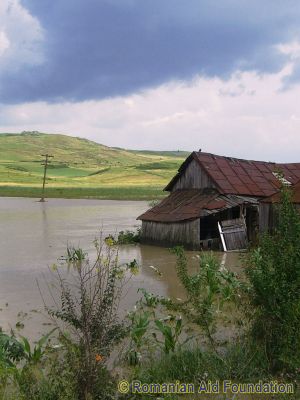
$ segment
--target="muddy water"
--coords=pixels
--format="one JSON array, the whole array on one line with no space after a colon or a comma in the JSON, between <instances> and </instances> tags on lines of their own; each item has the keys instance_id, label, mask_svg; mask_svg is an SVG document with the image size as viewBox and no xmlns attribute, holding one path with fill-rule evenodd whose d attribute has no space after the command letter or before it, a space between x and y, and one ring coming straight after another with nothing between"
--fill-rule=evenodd
<instances>
[{"instance_id":1,"label":"muddy water","mask_svg":"<svg viewBox=\"0 0 300 400\"><path fill-rule=\"evenodd\" d=\"M51 199L45 203L40 203L32 199L10 198L0 198L0 325L5 330L11 328L15 329L19 320L26 326L22 329L22 334L35 338L48 329L49 320L41 313L43 309L43 300L37 284L39 282L43 296L47 299L48 293L45 282L51 282L52 278L48 267L56 262L58 258L65 254L67 245L79 246L90 253L91 259L94 253L92 242L98 236L101 230L104 236L110 233L114 234L120 230L133 229L140 224L135 218L149 207L147 202L121 201L77 200ZM140 296L137 292L139 288L143 288L156 294L171 297L180 298L184 296L183 289L180 285L175 273L174 258L167 249L151 246L127 245L120 248L120 262L126 262L136 259L141 266L140 273L131 279L126 290L126 294L122 301L122 313L129 311ZM219 252L218 256L227 267L238 273L242 271L240 256L236 253L223 254ZM191 262L191 270L197 266L197 253L189 251L188 256ZM151 267L155 267L162 271L160 275Z\"/></svg>"}]
</instances>

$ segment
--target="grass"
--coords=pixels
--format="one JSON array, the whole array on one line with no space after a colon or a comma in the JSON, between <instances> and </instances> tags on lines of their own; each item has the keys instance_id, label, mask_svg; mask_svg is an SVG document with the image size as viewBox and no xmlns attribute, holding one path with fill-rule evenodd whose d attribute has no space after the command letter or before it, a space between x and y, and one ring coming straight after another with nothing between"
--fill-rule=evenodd
<instances>
[{"instance_id":1,"label":"grass","mask_svg":"<svg viewBox=\"0 0 300 400\"><path fill-rule=\"evenodd\" d=\"M25 132L21 134L0 134L0 196L39 197L43 177L42 154L48 153L54 156L48 169L47 176L47 197L83 198L118 199L152 199L161 198L165 195L162 190L174 175L188 153L177 151L163 152L127 150L119 148L112 148L84 139L63 135L32 132Z\"/></svg>"},{"instance_id":2,"label":"grass","mask_svg":"<svg viewBox=\"0 0 300 400\"><path fill-rule=\"evenodd\" d=\"M203 393L190 396L173 396L172 399L198 399L206 400L210 399L221 400L253 400L258 399L262 400L283 399L298 400L300 395L299 388L299 381L287 376L272 376L266 370L266 361L263 354L256 352L255 347L250 349L249 345L241 341L237 341L227 347L221 356L209 350L202 350L196 347L187 348L183 348L176 352L167 355L163 353L159 359L151 360L151 362L138 370L137 374L133 379L137 380L143 383L157 383L172 382L193 383L197 389L202 381L208 383L209 379L213 383L220 382L220 394L207 394ZM229 391L227 395L222 394L222 385L225 380L235 383L252 383L277 381L283 383L294 383L295 394L285 395L267 395L253 394L251 395L241 394L237 397ZM139 396L131 398L150 398L147 396Z\"/></svg>"},{"instance_id":3,"label":"grass","mask_svg":"<svg viewBox=\"0 0 300 400\"><path fill-rule=\"evenodd\" d=\"M49 198L84 199L96 199L119 200L147 200L164 198L163 197L167 194L162 191L160 187L145 187L134 186L130 187L99 187L95 188L61 187L48 187L46 190L46 197ZM0 197L22 197L37 198L41 197L41 187L19 186L0 186Z\"/></svg>"},{"instance_id":4,"label":"grass","mask_svg":"<svg viewBox=\"0 0 300 400\"><path fill-rule=\"evenodd\" d=\"M251 382L260 379L263 375L267 380L271 376L264 376L265 372L265 368L259 368L258 357L254 358L255 353L253 349L252 354L242 343L234 343L221 357L212 351L201 351L200 348L186 348L167 355L162 355L160 359L152 361L150 365L143 369L140 374L139 379L144 382L172 382L178 380L185 382L199 382L208 378L211 380L224 380L229 379L239 381Z\"/></svg>"}]
</instances>

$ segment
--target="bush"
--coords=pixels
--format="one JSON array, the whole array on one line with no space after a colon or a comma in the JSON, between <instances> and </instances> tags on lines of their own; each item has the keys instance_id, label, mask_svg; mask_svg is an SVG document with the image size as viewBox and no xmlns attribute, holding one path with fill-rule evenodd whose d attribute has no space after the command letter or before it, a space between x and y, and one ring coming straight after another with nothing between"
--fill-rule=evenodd
<instances>
[{"instance_id":1,"label":"bush","mask_svg":"<svg viewBox=\"0 0 300 400\"><path fill-rule=\"evenodd\" d=\"M58 327L42 337L33 347L25 337L18 338L12 335L8 335L0 331L0 399L9 400L106 400L115 398L117 383L106 365L112 349L128 334L128 328L124 322L119 319L118 308L123 288L132 275L137 272L138 266L136 260L120 266L118 259L118 248L109 242L95 241L96 256L94 261L90 261L88 254L81 249L69 247L66 256L61 259L62 265L53 264L52 269L57 282L48 287L55 305L51 308L46 305L46 309ZM58 328L59 333L54 346L48 344L49 336Z\"/></svg>"},{"instance_id":2,"label":"bush","mask_svg":"<svg viewBox=\"0 0 300 400\"><path fill-rule=\"evenodd\" d=\"M276 371L285 369L290 370L300 367L300 216L291 201L291 194L288 189L282 188L281 203L278 208L278 225L273 235L267 234L261 237L259 248L253 251L250 257L250 262L247 271L251 288L251 304L254 308L253 316L252 337L261 347L261 351L265 352L268 359L271 370Z\"/></svg>"},{"instance_id":3,"label":"bush","mask_svg":"<svg viewBox=\"0 0 300 400\"><path fill-rule=\"evenodd\" d=\"M129 314L131 338L129 354L130 365L146 364L150 359L154 360L153 355L158 356L160 349L164 354L175 353L185 346L187 342L200 336L201 341L208 340L211 350L215 353L217 358L220 350L218 341L214 337L215 329L225 306L233 303L241 288L241 284L233 273L221 268L217 258L211 253L207 254L203 253L199 257L199 269L193 276L188 273L188 265L186 256L182 247L176 247L172 251L177 257L177 275L186 291L186 300L176 299L168 299L149 293L143 289L139 289L143 294L143 298L136 303L135 311Z\"/></svg>"},{"instance_id":4,"label":"bush","mask_svg":"<svg viewBox=\"0 0 300 400\"><path fill-rule=\"evenodd\" d=\"M239 294L239 290L242 285L235 275L235 274L224 268L220 268L220 264L215 256L211 253L204 253L200 255L198 271L193 275L188 274L188 265L186 256L182 247L175 247L172 251L177 257L177 261L176 268L178 277L183 286L186 290L187 300L179 303L171 302L170 305L181 311L190 322L197 324L205 335L213 349L216 350L216 344L213 335L215 331L217 320L220 316L225 305L234 302Z\"/></svg>"},{"instance_id":5,"label":"bush","mask_svg":"<svg viewBox=\"0 0 300 400\"><path fill-rule=\"evenodd\" d=\"M8 400L12 400L16 399L21 400L25 399L40 400L53 400L58 399L57 392L58 386L52 382L49 376L45 377L44 371L45 365L49 360L46 355L50 348L48 341L50 336L54 330L42 337L33 348L30 344L26 337L16 338L14 334L8 335L1 332L0 337L0 390L1 398Z\"/></svg>"},{"instance_id":6,"label":"bush","mask_svg":"<svg viewBox=\"0 0 300 400\"><path fill-rule=\"evenodd\" d=\"M47 308L48 313L58 321L64 322L60 328L60 339L63 346L63 360L57 359L58 364L63 363L65 368L68 369L74 383L74 399L94 400L112 398L112 378L106 367L106 362L112 349L127 333L126 327L117 314L123 286L128 278L126 272L133 269L132 263L121 266L118 262L118 249L109 242L103 243L95 240L96 257L94 262L90 261L87 254L80 249L68 248L67 260L69 269L73 276L68 275L68 282L64 277L60 267L53 268L58 282L57 289L60 295L60 304L55 309ZM58 296L53 294L53 299Z\"/></svg>"},{"instance_id":7,"label":"bush","mask_svg":"<svg viewBox=\"0 0 300 400\"><path fill-rule=\"evenodd\" d=\"M118 235L117 244L121 245L124 244L132 244L139 243L140 241L140 228L138 228L135 232L133 231L127 230L124 232L125 231L120 231Z\"/></svg>"},{"instance_id":8,"label":"bush","mask_svg":"<svg viewBox=\"0 0 300 400\"><path fill-rule=\"evenodd\" d=\"M117 238L113 235L111 234L105 238L105 242L110 245L118 245L131 244L135 244L140 242L141 229L139 227L136 231L132 231L128 230L124 231L120 231Z\"/></svg>"}]
</instances>

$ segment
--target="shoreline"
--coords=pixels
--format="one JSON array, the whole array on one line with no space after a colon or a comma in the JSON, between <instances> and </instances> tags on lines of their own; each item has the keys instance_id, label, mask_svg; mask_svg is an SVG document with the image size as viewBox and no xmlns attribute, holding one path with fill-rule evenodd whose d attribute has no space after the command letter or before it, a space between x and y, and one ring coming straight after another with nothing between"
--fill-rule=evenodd
<instances>
[{"instance_id":1,"label":"shoreline","mask_svg":"<svg viewBox=\"0 0 300 400\"><path fill-rule=\"evenodd\" d=\"M161 188L155 187L133 186L129 187L93 187L89 188L67 187L46 187L45 198L69 199L114 200L123 200L144 201L159 200L164 198L168 194ZM0 197L32 198L37 199L41 197L41 187L23 186L0 186Z\"/></svg>"}]
</instances>

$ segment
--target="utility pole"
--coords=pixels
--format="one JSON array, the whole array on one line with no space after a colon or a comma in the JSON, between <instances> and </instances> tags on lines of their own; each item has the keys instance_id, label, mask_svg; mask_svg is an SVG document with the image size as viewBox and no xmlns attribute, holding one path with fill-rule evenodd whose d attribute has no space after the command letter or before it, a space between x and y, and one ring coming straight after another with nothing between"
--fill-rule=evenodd
<instances>
[{"instance_id":1,"label":"utility pole","mask_svg":"<svg viewBox=\"0 0 300 400\"><path fill-rule=\"evenodd\" d=\"M41 156L45 157L45 161L40 165L44 165L44 172L43 181L42 192L42 196L40 200L40 202L44 202L45 200L45 186L47 170L48 165L51 161L48 159L54 157L53 155L49 155L48 153L46 154L42 154Z\"/></svg>"}]
</instances>

